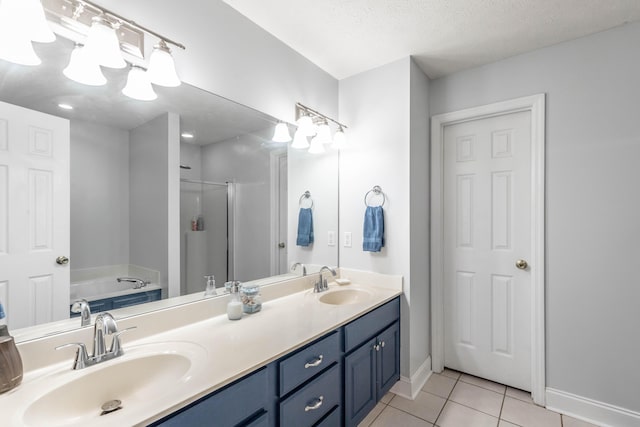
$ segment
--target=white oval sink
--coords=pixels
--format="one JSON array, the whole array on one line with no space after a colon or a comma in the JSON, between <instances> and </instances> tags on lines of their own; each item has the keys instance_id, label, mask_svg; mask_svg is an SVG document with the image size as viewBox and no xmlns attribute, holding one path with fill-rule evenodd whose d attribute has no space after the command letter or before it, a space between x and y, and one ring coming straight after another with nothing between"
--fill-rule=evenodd
<instances>
[{"instance_id":1,"label":"white oval sink","mask_svg":"<svg viewBox=\"0 0 640 427\"><path fill-rule=\"evenodd\" d=\"M361 289L341 289L339 290L331 291L324 294L319 297L319 301L326 304L337 305L341 305L356 304L366 302L370 300L372 296L371 292Z\"/></svg>"},{"instance_id":2,"label":"white oval sink","mask_svg":"<svg viewBox=\"0 0 640 427\"><path fill-rule=\"evenodd\" d=\"M204 349L194 344L184 343L165 343L138 351L133 350L119 358L77 371L72 371L67 381L58 382L32 403L24 413L24 425L39 425L56 426L81 424L90 425L97 421L105 422L115 414L150 405L162 394L169 393L180 387L185 387L193 372L203 361ZM102 415L102 405L116 399L122 402L121 409Z\"/></svg>"}]
</instances>

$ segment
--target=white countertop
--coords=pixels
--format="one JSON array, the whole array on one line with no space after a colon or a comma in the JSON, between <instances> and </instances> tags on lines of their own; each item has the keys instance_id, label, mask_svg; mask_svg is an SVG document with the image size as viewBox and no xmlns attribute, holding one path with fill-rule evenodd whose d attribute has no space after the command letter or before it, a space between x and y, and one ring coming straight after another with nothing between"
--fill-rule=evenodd
<instances>
[{"instance_id":1,"label":"white countertop","mask_svg":"<svg viewBox=\"0 0 640 427\"><path fill-rule=\"evenodd\" d=\"M53 348L61 343L70 342L70 337L53 337L31 345L18 346L25 362L25 376L21 385L15 389L0 396L0 426L25 426L25 414L32 403L59 386L127 359L133 359L150 351L169 353L184 348L192 352L195 361L191 372L172 387L156 389L140 403L128 405L123 398L123 408L104 417L98 417L99 407L94 418L78 420L78 425L122 425L146 425L167 415L345 324L401 294L402 280L401 276L388 276L342 269L342 277L350 277L354 283L342 286L332 283L329 291L350 288L364 288L373 295L367 302L344 305L323 304L317 300L323 293L315 294L308 288L309 278L303 278L284 283L280 289L262 289L264 303L260 312L244 316L240 321L229 321L225 312L227 297L201 301L168 310L119 321L120 330L135 324L139 328L122 338L125 356L75 372L70 369L76 351L72 348L56 352ZM85 327L80 333L89 350L92 331ZM102 384L95 383L82 393L97 393ZM172 323L184 324L174 328L160 327ZM47 426L56 425L53 417L48 420ZM214 315L209 317L200 313L209 311ZM45 364L47 359L52 359L54 364ZM288 290L294 293L282 296Z\"/></svg>"}]
</instances>

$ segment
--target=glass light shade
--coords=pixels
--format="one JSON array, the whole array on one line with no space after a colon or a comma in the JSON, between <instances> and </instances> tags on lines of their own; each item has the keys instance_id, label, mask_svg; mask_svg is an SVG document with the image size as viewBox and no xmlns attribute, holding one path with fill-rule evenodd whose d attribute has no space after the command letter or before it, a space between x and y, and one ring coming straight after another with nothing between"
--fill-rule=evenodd
<instances>
[{"instance_id":1,"label":"glass light shade","mask_svg":"<svg viewBox=\"0 0 640 427\"><path fill-rule=\"evenodd\" d=\"M93 61L87 54L83 46L77 44L73 51L72 51L69 63L62 73L68 78L82 84L93 86L100 86L105 85L107 81L98 64Z\"/></svg>"},{"instance_id":2,"label":"glass light shade","mask_svg":"<svg viewBox=\"0 0 640 427\"><path fill-rule=\"evenodd\" d=\"M341 126L336 132L333 137L333 143L332 148L339 149L346 147L347 142L347 138Z\"/></svg>"},{"instance_id":3,"label":"glass light shade","mask_svg":"<svg viewBox=\"0 0 640 427\"><path fill-rule=\"evenodd\" d=\"M93 21L88 33L85 45L87 55L91 56L96 63L100 65L112 68L122 68L126 67L126 63L123 58L120 48L120 44L115 30L111 24L102 17L98 16L93 18Z\"/></svg>"},{"instance_id":4,"label":"glass light shade","mask_svg":"<svg viewBox=\"0 0 640 427\"><path fill-rule=\"evenodd\" d=\"M292 139L289 132L288 126L284 123L281 122L276 125L274 133L272 140L274 142L285 143L291 141Z\"/></svg>"},{"instance_id":5,"label":"glass light shade","mask_svg":"<svg viewBox=\"0 0 640 427\"><path fill-rule=\"evenodd\" d=\"M302 115L297 121L298 129L303 131L301 132L303 132L305 136L312 136L316 133L314 124L310 116L306 115Z\"/></svg>"},{"instance_id":6,"label":"glass light shade","mask_svg":"<svg viewBox=\"0 0 640 427\"><path fill-rule=\"evenodd\" d=\"M175 63L168 47L164 41L161 41L158 45L154 46L154 49L150 56L148 72L150 81L155 84L167 87L175 87L180 86L181 82L175 70Z\"/></svg>"},{"instance_id":7,"label":"glass light shade","mask_svg":"<svg viewBox=\"0 0 640 427\"><path fill-rule=\"evenodd\" d=\"M303 131L301 131L299 127L298 129L294 135L293 143L292 143L291 147L297 149L304 149L309 147L309 143L306 136Z\"/></svg>"},{"instance_id":8,"label":"glass light shade","mask_svg":"<svg viewBox=\"0 0 640 427\"><path fill-rule=\"evenodd\" d=\"M331 144L332 142L331 131L329 126L328 123L324 122L318 126L317 135L318 138L325 144Z\"/></svg>"},{"instance_id":9,"label":"glass light shade","mask_svg":"<svg viewBox=\"0 0 640 427\"><path fill-rule=\"evenodd\" d=\"M325 152L324 144L321 139L320 140L317 136L313 138L312 138L308 152L312 154L320 154Z\"/></svg>"},{"instance_id":10,"label":"glass light shade","mask_svg":"<svg viewBox=\"0 0 640 427\"><path fill-rule=\"evenodd\" d=\"M27 27L28 33L32 41L38 42L49 43L55 41L56 37L49 25L45 17L45 12L40 0L18 0L25 6L25 12L23 24Z\"/></svg>"},{"instance_id":11,"label":"glass light shade","mask_svg":"<svg viewBox=\"0 0 640 427\"><path fill-rule=\"evenodd\" d=\"M28 30L23 24L26 9L21 0L2 0L0 3L0 59L21 65L28 65L32 66L41 64L41 60L35 53Z\"/></svg>"},{"instance_id":12,"label":"glass light shade","mask_svg":"<svg viewBox=\"0 0 640 427\"><path fill-rule=\"evenodd\" d=\"M122 93L131 98L144 101L149 101L157 99L157 95L154 91L147 75L146 71L141 68L136 66L132 66L129 72L126 86L123 88Z\"/></svg>"}]
</instances>

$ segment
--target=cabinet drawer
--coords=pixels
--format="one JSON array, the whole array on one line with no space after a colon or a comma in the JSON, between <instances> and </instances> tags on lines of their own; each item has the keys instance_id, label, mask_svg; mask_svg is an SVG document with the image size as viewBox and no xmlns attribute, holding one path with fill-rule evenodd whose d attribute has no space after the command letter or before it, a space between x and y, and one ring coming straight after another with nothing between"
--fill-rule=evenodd
<instances>
[{"instance_id":1,"label":"cabinet drawer","mask_svg":"<svg viewBox=\"0 0 640 427\"><path fill-rule=\"evenodd\" d=\"M399 319L400 312L399 303L399 298L395 299L367 314L357 319L345 326L344 330L345 352L349 352L368 339L374 336L380 331L390 324Z\"/></svg>"},{"instance_id":2,"label":"cabinet drawer","mask_svg":"<svg viewBox=\"0 0 640 427\"><path fill-rule=\"evenodd\" d=\"M334 427L342 425L341 420L341 407L336 407L324 418L313 427Z\"/></svg>"},{"instance_id":3,"label":"cabinet drawer","mask_svg":"<svg viewBox=\"0 0 640 427\"><path fill-rule=\"evenodd\" d=\"M340 365L337 364L282 402L280 404L280 427L287 427L294 426L298 427L312 426L335 407L340 405L340 398L342 391L340 369Z\"/></svg>"},{"instance_id":4,"label":"cabinet drawer","mask_svg":"<svg viewBox=\"0 0 640 427\"><path fill-rule=\"evenodd\" d=\"M176 414L154 425L183 427L188 426L212 425L212 421L219 427L232 427L237 425L266 408L268 404L268 383L267 370L263 369L229 386L221 391L206 397Z\"/></svg>"},{"instance_id":5,"label":"cabinet drawer","mask_svg":"<svg viewBox=\"0 0 640 427\"><path fill-rule=\"evenodd\" d=\"M333 364L340 358L340 349L339 332L335 331L321 340L303 349L281 361L279 364L279 388L280 396L284 396L295 388Z\"/></svg>"}]
</instances>

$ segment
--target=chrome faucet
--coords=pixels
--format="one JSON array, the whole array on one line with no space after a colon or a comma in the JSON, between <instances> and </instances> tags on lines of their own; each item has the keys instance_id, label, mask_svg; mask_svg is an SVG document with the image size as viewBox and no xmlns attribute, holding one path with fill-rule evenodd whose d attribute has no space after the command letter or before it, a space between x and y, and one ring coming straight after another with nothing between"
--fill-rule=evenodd
<instances>
[{"instance_id":1,"label":"chrome faucet","mask_svg":"<svg viewBox=\"0 0 640 427\"><path fill-rule=\"evenodd\" d=\"M145 281L141 279L132 277L119 277L116 279L118 283L123 282L127 282L134 283L134 285L133 289L139 289L145 287L151 283L149 281Z\"/></svg>"},{"instance_id":2,"label":"chrome faucet","mask_svg":"<svg viewBox=\"0 0 640 427\"><path fill-rule=\"evenodd\" d=\"M323 279L322 273L325 270L329 271L334 277L338 275L337 274L335 270L327 266L322 266L319 271L319 275L318 280L314 285L314 292L316 293L323 292L327 290L328 290L328 284L327 279Z\"/></svg>"},{"instance_id":3,"label":"chrome faucet","mask_svg":"<svg viewBox=\"0 0 640 427\"><path fill-rule=\"evenodd\" d=\"M307 272L306 267L303 263L297 262L291 266L291 270L292 272L295 271L297 266L301 266L302 268L302 275L303 277L307 275Z\"/></svg>"},{"instance_id":4,"label":"chrome faucet","mask_svg":"<svg viewBox=\"0 0 640 427\"><path fill-rule=\"evenodd\" d=\"M73 367L74 370L82 369L120 356L124 354L119 336L123 333L136 328L135 326L119 331L115 320L111 314L107 312L97 314L94 326L93 351L91 355L88 354L84 343L72 343L66 344L56 347L57 350L72 346L78 347ZM105 335L113 335L110 348L107 352L106 348Z\"/></svg>"},{"instance_id":5,"label":"chrome faucet","mask_svg":"<svg viewBox=\"0 0 640 427\"><path fill-rule=\"evenodd\" d=\"M81 327L87 326L91 324L91 315L90 306L87 300L81 299L74 302L71 308L71 312L76 313L80 313L81 321Z\"/></svg>"}]
</instances>

